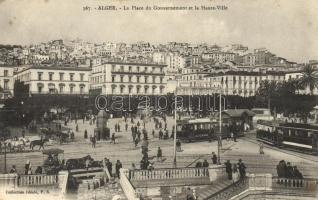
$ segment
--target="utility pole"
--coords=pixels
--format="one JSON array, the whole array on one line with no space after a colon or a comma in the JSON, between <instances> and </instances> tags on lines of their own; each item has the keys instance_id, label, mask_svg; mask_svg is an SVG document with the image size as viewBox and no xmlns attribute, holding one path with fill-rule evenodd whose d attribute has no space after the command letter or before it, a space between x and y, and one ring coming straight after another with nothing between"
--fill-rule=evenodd
<instances>
[{"instance_id":1,"label":"utility pole","mask_svg":"<svg viewBox=\"0 0 318 200\"><path fill-rule=\"evenodd\" d=\"M176 142L177 126L177 88L175 91L175 103L174 114L175 124L174 139L174 154L173 167L175 168L177 167L176 152Z\"/></svg>"},{"instance_id":2,"label":"utility pole","mask_svg":"<svg viewBox=\"0 0 318 200\"><path fill-rule=\"evenodd\" d=\"M218 162L219 166L221 164L220 159L220 152L222 137L222 100L221 91L220 89L219 100L219 128L218 143Z\"/></svg>"},{"instance_id":3,"label":"utility pole","mask_svg":"<svg viewBox=\"0 0 318 200\"><path fill-rule=\"evenodd\" d=\"M7 173L7 167L6 160L7 162L6 155L6 143L4 143L4 173Z\"/></svg>"}]
</instances>

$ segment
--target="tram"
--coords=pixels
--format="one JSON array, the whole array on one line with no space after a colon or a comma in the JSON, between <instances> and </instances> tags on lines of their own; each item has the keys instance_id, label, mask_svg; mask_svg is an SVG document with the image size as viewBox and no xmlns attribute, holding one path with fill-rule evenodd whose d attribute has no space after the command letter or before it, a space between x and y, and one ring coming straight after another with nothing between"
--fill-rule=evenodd
<instances>
[{"instance_id":1,"label":"tram","mask_svg":"<svg viewBox=\"0 0 318 200\"><path fill-rule=\"evenodd\" d=\"M206 141L216 140L219 134L219 121L208 118L199 118L197 119L188 119L178 120L177 123L177 139L178 139L185 142ZM223 123L222 126L222 130L221 137L224 138L229 138L232 131L237 136L235 137L239 137L244 135L244 133L242 129L235 125L231 125L227 123Z\"/></svg>"},{"instance_id":2,"label":"tram","mask_svg":"<svg viewBox=\"0 0 318 200\"><path fill-rule=\"evenodd\" d=\"M266 121L259 120L257 123L257 129L256 136L258 141L282 148L318 155L318 126L308 125L310 124L294 123L281 123Z\"/></svg>"}]
</instances>

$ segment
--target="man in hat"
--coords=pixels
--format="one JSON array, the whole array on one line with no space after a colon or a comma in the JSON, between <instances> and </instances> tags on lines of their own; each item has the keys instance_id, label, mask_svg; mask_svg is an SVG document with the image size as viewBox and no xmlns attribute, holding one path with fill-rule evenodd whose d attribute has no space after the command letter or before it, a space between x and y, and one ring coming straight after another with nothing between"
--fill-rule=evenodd
<instances>
[{"instance_id":1,"label":"man in hat","mask_svg":"<svg viewBox=\"0 0 318 200\"><path fill-rule=\"evenodd\" d=\"M217 163L217 156L214 151L213 153L212 151L212 162L215 166Z\"/></svg>"},{"instance_id":2,"label":"man in hat","mask_svg":"<svg viewBox=\"0 0 318 200\"><path fill-rule=\"evenodd\" d=\"M242 178L244 178L246 174L246 167L244 163L243 164L242 159L239 159L238 166L241 179Z\"/></svg>"}]
</instances>

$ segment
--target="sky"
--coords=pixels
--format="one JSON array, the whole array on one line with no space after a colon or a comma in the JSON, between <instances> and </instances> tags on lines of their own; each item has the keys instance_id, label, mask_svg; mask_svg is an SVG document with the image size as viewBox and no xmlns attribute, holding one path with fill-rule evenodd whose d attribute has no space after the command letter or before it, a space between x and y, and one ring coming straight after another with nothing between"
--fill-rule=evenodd
<instances>
[{"instance_id":1,"label":"sky","mask_svg":"<svg viewBox=\"0 0 318 200\"><path fill-rule=\"evenodd\" d=\"M174 41L179 42L216 44L225 45L234 43L247 45L251 49L265 47L275 54L297 62L307 62L312 59L318 59L318 0L169 0L78 0L0 0L0 44L20 44L25 45L38 43L56 39L74 39L79 38L93 42L121 42L132 43L138 41L145 41L158 44ZM100 5L115 5L119 8L133 6L171 6L175 5L184 6L209 6L224 5L229 8L225 11L125 11L121 10L113 11L83 11L84 6L96 7Z\"/></svg>"}]
</instances>

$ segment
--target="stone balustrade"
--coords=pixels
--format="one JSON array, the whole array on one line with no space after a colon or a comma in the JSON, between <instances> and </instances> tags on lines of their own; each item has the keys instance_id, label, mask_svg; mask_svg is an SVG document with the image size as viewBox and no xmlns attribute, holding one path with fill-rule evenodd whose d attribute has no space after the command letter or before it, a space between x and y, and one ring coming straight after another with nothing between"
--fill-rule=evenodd
<instances>
[{"instance_id":1,"label":"stone balustrade","mask_svg":"<svg viewBox=\"0 0 318 200\"><path fill-rule=\"evenodd\" d=\"M58 175L52 175L41 174L37 175L20 175L19 178L19 183L18 181L19 186L29 186L50 185L54 185L58 183Z\"/></svg>"},{"instance_id":2,"label":"stone balustrade","mask_svg":"<svg viewBox=\"0 0 318 200\"><path fill-rule=\"evenodd\" d=\"M194 178L209 177L209 168L168 168L163 169L145 170L130 170L129 173L129 179L132 181L154 180L171 179L183 179Z\"/></svg>"},{"instance_id":3,"label":"stone balustrade","mask_svg":"<svg viewBox=\"0 0 318 200\"><path fill-rule=\"evenodd\" d=\"M273 188L278 188L297 189L302 189L306 191L318 191L318 180L316 179L307 179L309 178L303 179L293 179L277 177L273 177L272 184L273 184Z\"/></svg>"},{"instance_id":4,"label":"stone balustrade","mask_svg":"<svg viewBox=\"0 0 318 200\"><path fill-rule=\"evenodd\" d=\"M123 190L128 200L139 200L139 196L135 190L135 189L130 182L128 178L129 174L129 170L127 169L122 169L124 168L120 169L120 183Z\"/></svg>"},{"instance_id":5,"label":"stone balustrade","mask_svg":"<svg viewBox=\"0 0 318 200\"><path fill-rule=\"evenodd\" d=\"M0 187L1 189L6 188L13 188L17 187L18 183L17 181L18 179L18 174L0 174Z\"/></svg>"}]
</instances>

